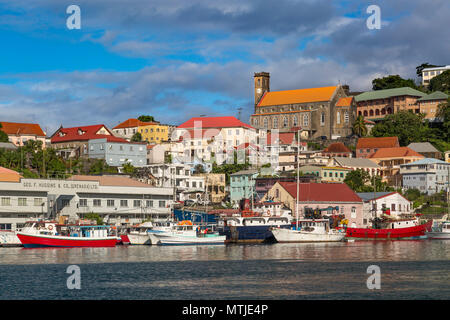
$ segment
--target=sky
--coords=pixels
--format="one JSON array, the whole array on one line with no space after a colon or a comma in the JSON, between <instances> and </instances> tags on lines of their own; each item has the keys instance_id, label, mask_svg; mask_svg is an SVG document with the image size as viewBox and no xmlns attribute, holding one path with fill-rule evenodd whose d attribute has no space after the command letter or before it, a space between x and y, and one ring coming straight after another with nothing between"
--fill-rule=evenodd
<instances>
[{"instance_id":1,"label":"sky","mask_svg":"<svg viewBox=\"0 0 450 320\"><path fill-rule=\"evenodd\" d=\"M111 128L124 120L146 114L163 123L178 125L195 116L235 116L248 123L254 108L253 73L262 71L270 72L272 91L348 84L352 92L370 90L373 78L395 74L416 80L416 66L426 62L437 65L450 65L450 0L382 0L378 1L320 0L116 0L13 0L0 0L0 121L39 123L49 136L59 127L104 124ZM80 7L81 29L68 29L66 23L71 14L65 11L72 4ZM366 10L371 5L378 5L381 15L381 29L368 29L367 21L373 13Z\"/></svg>"}]
</instances>

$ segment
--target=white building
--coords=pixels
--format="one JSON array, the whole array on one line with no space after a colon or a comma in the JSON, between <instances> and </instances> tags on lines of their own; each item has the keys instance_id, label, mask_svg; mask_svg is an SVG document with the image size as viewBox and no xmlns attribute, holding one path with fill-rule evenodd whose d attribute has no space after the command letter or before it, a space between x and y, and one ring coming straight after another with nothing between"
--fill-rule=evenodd
<instances>
[{"instance_id":1,"label":"white building","mask_svg":"<svg viewBox=\"0 0 450 320\"><path fill-rule=\"evenodd\" d=\"M182 201L190 199L196 199L205 193L205 177L201 176L193 175L192 172L193 167L186 164L155 164L146 166L151 174L152 185L153 184L158 187L170 188L173 194L176 189L177 200Z\"/></svg>"},{"instance_id":2,"label":"white building","mask_svg":"<svg viewBox=\"0 0 450 320\"><path fill-rule=\"evenodd\" d=\"M391 216L401 216L410 215L414 213L413 206L412 202L407 199L397 192L369 192L365 193L356 193L362 199L364 203L363 208L363 219L367 219L367 222L376 217L381 217L383 213L389 212Z\"/></svg>"},{"instance_id":3,"label":"white building","mask_svg":"<svg viewBox=\"0 0 450 320\"><path fill-rule=\"evenodd\" d=\"M422 70L422 85L427 86L428 86L432 78L433 78L448 70L450 70L450 65L446 65L446 66L427 68L426 68Z\"/></svg>"},{"instance_id":4,"label":"white building","mask_svg":"<svg viewBox=\"0 0 450 320\"><path fill-rule=\"evenodd\" d=\"M200 117L196 118L192 118L176 128L172 135L172 141L178 141L178 144L171 150L173 158L177 157L180 163L187 163L191 162L195 159L202 161L211 162L216 161L217 164L222 164L216 160L223 161L221 157L216 157L216 154L225 154L236 149L239 146L247 143L255 145L259 144L259 135L257 130L249 125L240 121L234 117Z\"/></svg>"},{"instance_id":5,"label":"white building","mask_svg":"<svg viewBox=\"0 0 450 320\"><path fill-rule=\"evenodd\" d=\"M26 221L38 218L47 218L56 219L62 215L74 220L81 218L90 213L95 213L102 217L105 223L116 225L138 223L148 218L156 220L165 220L170 216L173 196L172 189L153 187L131 179L127 177L115 176L74 176L68 180L30 179L20 178L16 181L0 181L0 227L4 230L14 230L23 226Z\"/></svg>"}]
</instances>

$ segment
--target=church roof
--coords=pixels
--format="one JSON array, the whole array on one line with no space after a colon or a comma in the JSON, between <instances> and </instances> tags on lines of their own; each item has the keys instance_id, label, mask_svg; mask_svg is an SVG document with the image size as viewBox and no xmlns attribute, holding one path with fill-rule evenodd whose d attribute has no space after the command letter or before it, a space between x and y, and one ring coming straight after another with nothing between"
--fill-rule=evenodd
<instances>
[{"instance_id":1,"label":"church roof","mask_svg":"<svg viewBox=\"0 0 450 320\"><path fill-rule=\"evenodd\" d=\"M306 103L317 102L330 101L338 86L331 86L329 87L324 87L292 90L280 91L266 92L263 96L259 102L257 106L261 107L265 106L284 105L289 104Z\"/></svg>"}]
</instances>

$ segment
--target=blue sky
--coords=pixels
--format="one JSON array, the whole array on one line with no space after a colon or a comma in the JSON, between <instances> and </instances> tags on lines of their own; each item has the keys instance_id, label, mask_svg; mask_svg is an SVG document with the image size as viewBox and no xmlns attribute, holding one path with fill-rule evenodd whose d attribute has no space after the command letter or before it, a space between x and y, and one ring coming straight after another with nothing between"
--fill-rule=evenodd
<instances>
[{"instance_id":1,"label":"blue sky","mask_svg":"<svg viewBox=\"0 0 450 320\"><path fill-rule=\"evenodd\" d=\"M159 121L176 125L201 114L213 116L238 114L238 108L242 108L241 120L248 122L253 109L252 77L254 72L271 72L271 90L285 90L347 83L353 91L370 90L372 78L396 73L406 78L415 78L415 67L421 63L450 64L450 43L448 38L450 2L446 0L422 1L417 0L377 1L372 2L341 0L231 0L223 1L201 0L128 0L84 0L78 1L44 0L33 2L23 0L9 1L0 0L0 38L2 42L0 70L0 113L2 121L36 121L50 134L59 127L103 123L111 127L124 120L144 114L151 114ZM76 3L81 9L81 30L68 30L66 26L66 7ZM381 7L382 27L379 31L366 28L367 8L371 3Z\"/></svg>"}]
</instances>

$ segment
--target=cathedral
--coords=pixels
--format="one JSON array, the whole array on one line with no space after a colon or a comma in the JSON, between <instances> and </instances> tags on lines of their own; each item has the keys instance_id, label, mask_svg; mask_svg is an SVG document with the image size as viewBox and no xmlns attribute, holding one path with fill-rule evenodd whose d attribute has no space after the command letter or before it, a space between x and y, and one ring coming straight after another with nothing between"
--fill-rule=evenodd
<instances>
[{"instance_id":1,"label":"cathedral","mask_svg":"<svg viewBox=\"0 0 450 320\"><path fill-rule=\"evenodd\" d=\"M254 114L251 115L250 122L252 126L258 129L269 130L274 130L278 129L281 132L290 132L302 129L301 137L309 139L336 139L340 137L346 137L352 135L352 124L356 116L356 104L353 97L349 96L349 87L345 85L341 85L325 87L279 91L270 92L270 74L266 72L254 73L255 107Z\"/></svg>"}]
</instances>

